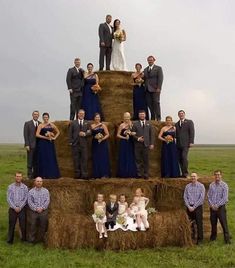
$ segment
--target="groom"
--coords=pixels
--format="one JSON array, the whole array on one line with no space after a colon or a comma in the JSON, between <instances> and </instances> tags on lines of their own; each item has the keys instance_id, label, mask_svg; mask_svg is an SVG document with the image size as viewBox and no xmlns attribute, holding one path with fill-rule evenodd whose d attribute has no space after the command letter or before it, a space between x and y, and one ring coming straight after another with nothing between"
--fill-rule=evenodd
<instances>
[{"instance_id":1,"label":"groom","mask_svg":"<svg viewBox=\"0 0 235 268\"><path fill-rule=\"evenodd\" d=\"M106 58L106 70L110 70L111 57L112 49L113 29L113 28L110 24L112 20L112 16L111 15L107 15L106 18L106 22L99 25L99 45L100 49L99 62L99 70L102 71L104 67L104 58Z\"/></svg>"}]
</instances>

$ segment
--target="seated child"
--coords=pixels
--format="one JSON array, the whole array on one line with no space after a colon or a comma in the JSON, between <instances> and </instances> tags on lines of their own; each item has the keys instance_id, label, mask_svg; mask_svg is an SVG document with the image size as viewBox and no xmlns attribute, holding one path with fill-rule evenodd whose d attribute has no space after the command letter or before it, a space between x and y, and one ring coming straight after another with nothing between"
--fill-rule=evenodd
<instances>
[{"instance_id":1,"label":"seated child","mask_svg":"<svg viewBox=\"0 0 235 268\"><path fill-rule=\"evenodd\" d=\"M117 196L111 193L109 202L107 202L106 207L106 214L107 220L105 224L105 225L108 230L110 226L112 230L116 224L116 220L118 212L118 209Z\"/></svg>"},{"instance_id":2,"label":"seated child","mask_svg":"<svg viewBox=\"0 0 235 268\"><path fill-rule=\"evenodd\" d=\"M126 196L123 194L122 193L119 197L118 205L118 209L117 222L118 223L124 227L125 228L127 228L127 215L128 203L126 201Z\"/></svg>"}]
</instances>

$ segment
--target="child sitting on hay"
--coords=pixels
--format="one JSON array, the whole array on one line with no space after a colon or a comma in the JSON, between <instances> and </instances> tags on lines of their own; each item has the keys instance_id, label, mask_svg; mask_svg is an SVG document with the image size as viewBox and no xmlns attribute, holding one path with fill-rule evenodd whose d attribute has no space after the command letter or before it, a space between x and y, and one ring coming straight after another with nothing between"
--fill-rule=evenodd
<instances>
[{"instance_id":1,"label":"child sitting on hay","mask_svg":"<svg viewBox=\"0 0 235 268\"><path fill-rule=\"evenodd\" d=\"M138 208L139 209L135 212L135 216L137 225L136 230L139 231L141 230L141 224L143 224L146 231L147 230L149 229L149 224L147 218L148 212L147 214L146 206L147 206L149 202L149 198L145 197L144 194L143 189L139 188L137 188L135 194L135 198L134 196L133 202L130 206L131 210L129 211L133 210L133 207L137 206Z\"/></svg>"},{"instance_id":2,"label":"child sitting on hay","mask_svg":"<svg viewBox=\"0 0 235 268\"><path fill-rule=\"evenodd\" d=\"M107 202L106 207L106 216L107 220L105 224L106 229L109 229L110 226L112 230L113 229L116 224L116 220L118 212L118 208L119 206L117 202L117 196L114 194L112 194L111 193L109 202Z\"/></svg>"},{"instance_id":3,"label":"child sitting on hay","mask_svg":"<svg viewBox=\"0 0 235 268\"><path fill-rule=\"evenodd\" d=\"M104 202L104 198L103 194L98 194L97 197L97 201L94 202L94 214L92 215L93 219L96 224L96 228L99 233L99 238L103 239L103 234L104 232L104 237L107 238L107 230L105 226L106 220L107 222L106 213L106 203Z\"/></svg>"},{"instance_id":4,"label":"child sitting on hay","mask_svg":"<svg viewBox=\"0 0 235 268\"><path fill-rule=\"evenodd\" d=\"M126 229L128 225L127 222L127 215L128 203L126 201L126 196L123 194L122 193L119 197L118 205L118 209L117 222L119 224L124 228Z\"/></svg>"}]
</instances>

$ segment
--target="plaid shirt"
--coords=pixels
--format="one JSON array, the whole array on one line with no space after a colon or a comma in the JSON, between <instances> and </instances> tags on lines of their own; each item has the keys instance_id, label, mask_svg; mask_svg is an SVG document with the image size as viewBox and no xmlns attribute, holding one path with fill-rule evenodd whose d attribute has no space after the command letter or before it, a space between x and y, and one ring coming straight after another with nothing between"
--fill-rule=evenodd
<instances>
[{"instance_id":1,"label":"plaid shirt","mask_svg":"<svg viewBox=\"0 0 235 268\"><path fill-rule=\"evenodd\" d=\"M196 208L199 206L203 205L204 200L205 196L205 188L203 184L199 182L195 182L197 183L190 183L186 185L184 192L184 200L185 204L188 208L191 207Z\"/></svg>"},{"instance_id":2,"label":"plaid shirt","mask_svg":"<svg viewBox=\"0 0 235 268\"><path fill-rule=\"evenodd\" d=\"M35 211L39 208L41 208L44 210L46 210L48 208L50 201L50 197L49 192L46 188L42 187L43 188L37 188L35 187L31 189L28 194L28 204L31 210Z\"/></svg>"},{"instance_id":3,"label":"plaid shirt","mask_svg":"<svg viewBox=\"0 0 235 268\"><path fill-rule=\"evenodd\" d=\"M12 209L20 208L21 209L26 205L28 196L28 188L25 184L21 183L20 184L14 183L13 183L8 186L7 195L7 201L9 205Z\"/></svg>"},{"instance_id":4,"label":"plaid shirt","mask_svg":"<svg viewBox=\"0 0 235 268\"><path fill-rule=\"evenodd\" d=\"M216 182L212 182L209 187L208 194L208 201L210 206L214 206L219 207L226 204L228 201L228 186L225 182L221 181L217 183Z\"/></svg>"}]
</instances>

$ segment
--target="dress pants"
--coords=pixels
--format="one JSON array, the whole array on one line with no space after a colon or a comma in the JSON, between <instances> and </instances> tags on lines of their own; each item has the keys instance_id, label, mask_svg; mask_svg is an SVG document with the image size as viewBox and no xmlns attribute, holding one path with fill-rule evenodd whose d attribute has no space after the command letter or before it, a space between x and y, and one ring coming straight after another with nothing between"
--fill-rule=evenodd
<instances>
[{"instance_id":1,"label":"dress pants","mask_svg":"<svg viewBox=\"0 0 235 268\"><path fill-rule=\"evenodd\" d=\"M161 116L160 101L160 92L149 92L147 89L146 94L146 101L147 105L150 110L151 114L151 120L155 120L155 119L159 121L161 120Z\"/></svg>"},{"instance_id":2,"label":"dress pants","mask_svg":"<svg viewBox=\"0 0 235 268\"><path fill-rule=\"evenodd\" d=\"M38 166L37 153L36 148L30 148L30 151L27 151L27 175L29 179L33 179L37 177Z\"/></svg>"},{"instance_id":3,"label":"dress pants","mask_svg":"<svg viewBox=\"0 0 235 268\"><path fill-rule=\"evenodd\" d=\"M110 70L111 56L112 51L112 47L102 47L101 45L100 49L99 62L99 70L102 71L104 67L104 56L106 59L106 70Z\"/></svg>"},{"instance_id":4,"label":"dress pants","mask_svg":"<svg viewBox=\"0 0 235 268\"><path fill-rule=\"evenodd\" d=\"M211 233L210 240L216 240L217 234L217 224L219 218L219 220L223 230L224 238L225 242L229 242L230 241L230 237L227 222L226 209L225 205L221 205L223 206L219 207L217 211L215 211L210 208L210 216L211 228Z\"/></svg>"},{"instance_id":5,"label":"dress pants","mask_svg":"<svg viewBox=\"0 0 235 268\"><path fill-rule=\"evenodd\" d=\"M80 146L82 145L73 145L72 148L72 152L74 164L74 168L75 178L79 178L86 179L88 178L88 170L87 166L88 160L88 149L86 145Z\"/></svg>"},{"instance_id":6,"label":"dress pants","mask_svg":"<svg viewBox=\"0 0 235 268\"><path fill-rule=\"evenodd\" d=\"M187 178L188 172L188 155L189 147L179 147L177 148L178 152L178 157L181 171L182 175L182 176L186 176Z\"/></svg>"},{"instance_id":7,"label":"dress pants","mask_svg":"<svg viewBox=\"0 0 235 268\"><path fill-rule=\"evenodd\" d=\"M21 232L21 240L24 241L26 240L26 210L24 207L19 213L15 212L15 210L11 208L9 208L9 224L8 239L8 243L13 243L14 237L15 226L18 218L19 220L19 224Z\"/></svg>"},{"instance_id":8,"label":"dress pants","mask_svg":"<svg viewBox=\"0 0 235 268\"><path fill-rule=\"evenodd\" d=\"M41 237L43 241L44 240L48 225L48 210L45 210L40 213L39 213L35 211L29 210L30 227L29 230L29 236L28 239L30 240L28 241L33 243L36 242L36 239L37 227L39 228L40 239Z\"/></svg>"},{"instance_id":9,"label":"dress pants","mask_svg":"<svg viewBox=\"0 0 235 268\"><path fill-rule=\"evenodd\" d=\"M197 241L199 242L203 240L203 209L202 205L200 206L199 206L193 211L191 213L187 207L187 213L190 220L191 222L192 220L191 228L192 226L192 238L195 239L196 227L197 229Z\"/></svg>"},{"instance_id":10,"label":"dress pants","mask_svg":"<svg viewBox=\"0 0 235 268\"><path fill-rule=\"evenodd\" d=\"M70 93L70 120L74 120L75 116L78 112L81 107L82 97L83 96L78 96L72 93L71 95Z\"/></svg>"},{"instance_id":11,"label":"dress pants","mask_svg":"<svg viewBox=\"0 0 235 268\"><path fill-rule=\"evenodd\" d=\"M145 143L138 142L135 142L135 158L137 169L137 173L138 177L141 177L148 178L149 174L148 175L149 169L149 147L147 147L143 144Z\"/></svg>"}]
</instances>

